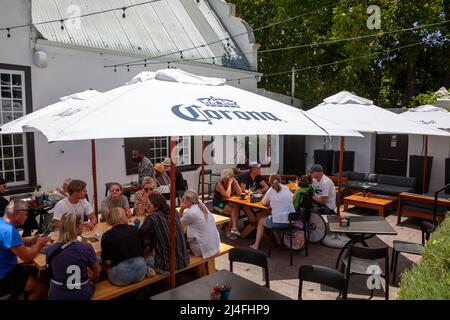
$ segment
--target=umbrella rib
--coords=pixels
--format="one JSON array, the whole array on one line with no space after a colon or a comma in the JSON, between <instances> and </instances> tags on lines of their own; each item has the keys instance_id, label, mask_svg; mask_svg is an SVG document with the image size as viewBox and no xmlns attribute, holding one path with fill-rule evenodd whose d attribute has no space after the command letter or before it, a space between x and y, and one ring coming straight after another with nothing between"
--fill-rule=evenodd
<instances>
[{"instance_id":1,"label":"umbrella rib","mask_svg":"<svg viewBox=\"0 0 450 320\"><path fill-rule=\"evenodd\" d=\"M306 112L302 112L303 115L309 120L325 132L330 140L331 140L331 137L328 131L318 124L307 115Z\"/></svg>"}]
</instances>

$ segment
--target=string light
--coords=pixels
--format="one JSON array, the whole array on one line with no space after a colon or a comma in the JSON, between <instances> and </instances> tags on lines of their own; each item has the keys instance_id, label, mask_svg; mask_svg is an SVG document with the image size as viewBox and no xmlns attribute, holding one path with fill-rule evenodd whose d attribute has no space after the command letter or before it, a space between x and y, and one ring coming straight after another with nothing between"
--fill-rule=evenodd
<instances>
[{"instance_id":1,"label":"string light","mask_svg":"<svg viewBox=\"0 0 450 320\"><path fill-rule=\"evenodd\" d=\"M144 65L144 67L147 67L147 60L145 60Z\"/></svg>"},{"instance_id":2,"label":"string light","mask_svg":"<svg viewBox=\"0 0 450 320\"><path fill-rule=\"evenodd\" d=\"M127 65L127 70L129 73L130 70L129 65Z\"/></svg>"},{"instance_id":3,"label":"string light","mask_svg":"<svg viewBox=\"0 0 450 320\"><path fill-rule=\"evenodd\" d=\"M183 51L180 51L180 59L183 60Z\"/></svg>"},{"instance_id":4,"label":"string light","mask_svg":"<svg viewBox=\"0 0 450 320\"><path fill-rule=\"evenodd\" d=\"M117 72L117 69L115 65L114 68L114 72Z\"/></svg>"},{"instance_id":5,"label":"string light","mask_svg":"<svg viewBox=\"0 0 450 320\"><path fill-rule=\"evenodd\" d=\"M64 30L64 23L63 25L64 20L62 19L60 20L61 24L61 30Z\"/></svg>"},{"instance_id":6,"label":"string light","mask_svg":"<svg viewBox=\"0 0 450 320\"><path fill-rule=\"evenodd\" d=\"M122 11L123 9L122 18L126 18L126 14L125 9L126 11L126 7L124 7L123 6Z\"/></svg>"},{"instance_id":7,"label":"string light","mask_svg":"<svg viewBox=\"0 0 450 320\"><path fill-rule=\"evenodd\" d=\"M10 38L11 36L10 32L10 28L5 29L7 30L7 38Z\"/></svg>"}]
</instances>

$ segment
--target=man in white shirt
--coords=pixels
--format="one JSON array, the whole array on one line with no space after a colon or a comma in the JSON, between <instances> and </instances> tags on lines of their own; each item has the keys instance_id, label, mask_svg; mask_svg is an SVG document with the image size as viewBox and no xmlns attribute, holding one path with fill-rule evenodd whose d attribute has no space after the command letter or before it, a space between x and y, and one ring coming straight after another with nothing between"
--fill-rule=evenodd
<instances>
[{"instance_id":1,"label":"man in white shirt","mask_svg":"<svg viewBox=\"0 0 450 320\"><path fill-rule=\"evenodd\" d=\"M316 185L319 190L319 193L313 197L314 202L316 202L319 206L319 212L323 214L335 214L334 210L336 207L336 193L334 184L332 180L324 174L322 166L318 164L315 164L311 166L310 172L313 179L317 181Z\"/></svg>"},{"instance_id":2,"label":"man in white shirt","mask_svg":"<svg viewBox=\"0 0 450 320\"><path fill-rule=\"evenodd\" d=\"M69 197L65 198L61 200L56 204L54 209L53 220L55 226L55 230L59 228L59 222L64 213L71 212L77 215L81 216L83 222L89 218L89 221L84 224L90 230L98 223L97 218L95 213L92 207L86 199L86 183L80 180L72 180L69 184L68 189Z\"/></svg>"}]
</instances>

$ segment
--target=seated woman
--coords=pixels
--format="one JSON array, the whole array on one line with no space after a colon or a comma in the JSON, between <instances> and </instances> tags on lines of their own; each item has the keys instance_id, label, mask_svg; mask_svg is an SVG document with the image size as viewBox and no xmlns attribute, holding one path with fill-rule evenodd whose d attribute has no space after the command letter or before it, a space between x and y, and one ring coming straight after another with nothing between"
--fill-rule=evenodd
<instances>
[{"instance_id":1,"label":"seated woman","mask_svg":"<svg viewBox=\"0 0 450 320\"><path fill-rule=\"evenodd\" d=\"M249 247L257 250L264 233L264 227L271 229L274 228L283 228L289 226L289 218L288 220L289 213L295 212L293 204L293 195L288 187L280 183L281 179L280 174L274 174L270 176L269 183L271 186L262 200L262 204L271 206L271 213L268 217L262 218L258 221L257 231L255 243Z\"/></svg>"},{"instance_id":2,"label":"seated woman","mask_svg":"<svg viewBox=\"0 0 450 320\"><path fill-rule=\"evenodd\" d=\"M191 250L195 256L202 256L203 258L207 258L213 256L220 251L220 238L214 218L203 202L199 201L198 194L193 191L187 190L182 197L182 202L180 208L181 220L182 226L187 228L187 240Z\"/></svg>"},{"instance_id":3,"label":"seated woman","mask_svg":"<svg viewBox=\"0 0 450 320\"><path fill-rule=\"evenodd\" d=\"M155 179L157 186L157 191L163 194L167 194L170 193L170 178L167 174L165 170L164 165L160 163L156 163L154 167L155 171Z\"/></svg>"},{"instance_id":4,"label":"seated woman","mask_svg":"<svg viewBox=\"0 0 450 320\"><path fill-rule=\"evenodd\" d=\"M150 249L154 249L154 254L147 258L147 264L160 273L168 273L170 269L170 212L169 207L164 196L157 192L153 192L149 197L151 214L148 214L140 228L143 235L146 246ZM175 251L175 270L186 268L189 264L189 256L186 248L186 244L184 235L179 217L175 214L175 242L176 246Z\"/></svg>"},{"instance_id":5,"label":"seated woman","mask_svg":"<svg viewBox=\"0 0 450 320\"><path fill-rule=\"evenodd\" d=\"M239 207L227 202L225 198L231 197L233 195L239 195L242 193L242 189L237 181L234 177L234 173L233 169L224 169L221 174L221 180L216 184L215 191L213 197L213 205L214 209L221 213L232 217L229 226L229 232L227 233L227 237L235 241L240 234L238 230L237 223L239 216Z\"/></svg>"},{"instance_id":6,"label":"seated woman","mask_svg":"<svg viewBox=\"0 0 450 320\"><path fill-rule=\"evenodd\" d=\"M142 190L136 192L134 196L135 200L134 207L134 212L133 212L135 216L142 216L147 214L150 213L149 199L149 195L154 191L156 187L156 183L154 179L150 177L145 177L143 180L142 186Z\"/></svg>"},{"instance_id":7,"label":"seated woman","mask_svg":"<svg viewBox=\"0 0 450 320\"><path fill-rule=\"evenodd\" d=\"M46 258L46 262L49 266L52 272L53 276L50 283L49 298L55 300L88 300L93 296L95 289L95 283L98 279L100 274L101 268L97 260L96 254L93 248L90 244L77 241L77 236L81 235L82 231L82 225L81 216L71 213L65 213L61 218L59 225L59 242L53 244L47 249Z\"/></svg>"},{"instance_id":8,"label":"seated woman","mask_svg":"<svg viewBox=\"0 0 450 320\"><path fill-rule=\"evenodd\" d=\"M127 217L131 217L131 211L127 197L122 194L122 185L116 182L112 182L110 185L109 190L110 193L106 199L102 201L101 206L101 220L104 221L108 220L108 216L112 210L114 208L118 207L124 209Z\"/></svg>"},{"instance_id":9,"label":"seated woman","mask_svg":"<svg viewBox=\"0 0 450 320\"><path fill-rule=\"evenodd\" d=\"M144 242L143 237L139 229L134 226L128 224L128 219L124 210L117 207L112 210L108 217L108 222L113 228L104 233L101 240L102 257L103 265L106 269L109 280L115 285L122 286L141 281L144 278L147 271L147 265L144 256Z\"/></svg>"}]
</instances>

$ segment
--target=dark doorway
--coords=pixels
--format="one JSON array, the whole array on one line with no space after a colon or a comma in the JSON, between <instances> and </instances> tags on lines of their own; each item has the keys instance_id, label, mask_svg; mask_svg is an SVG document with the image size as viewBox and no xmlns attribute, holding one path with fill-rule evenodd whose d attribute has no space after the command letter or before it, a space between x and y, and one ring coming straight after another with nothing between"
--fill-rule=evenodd
<instances>
[{"instance_id":1,"label":"dark doorway","mask_svg":"<svg viewBox=\"0 0 450 320\"><path fill-rule=\"evenodd\" d=\"M406 176L407 170L408 142L408 135L388 134L376 134L376 144L375 167L375 173L402 176Z\"/></svg>"},{"instance_id":2,"label":"dark doorway","mask_svg":"<svg viewBox=\"0 0 450 320\"><path fill-rule=\"evenodd\" d=\"M305 173L305 136L291 135L285 135L284 138L283 164L283 170L282 174L290 174L301 175Z\"/></svg>"}]
</instances>

